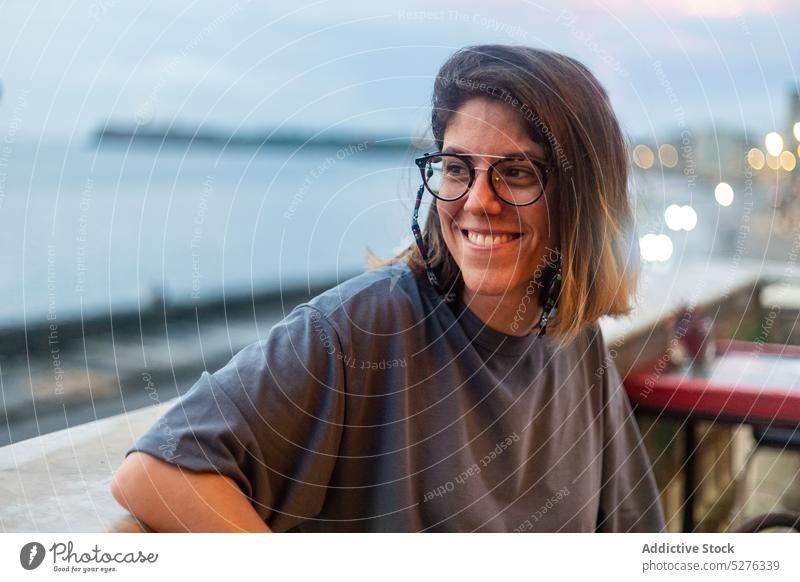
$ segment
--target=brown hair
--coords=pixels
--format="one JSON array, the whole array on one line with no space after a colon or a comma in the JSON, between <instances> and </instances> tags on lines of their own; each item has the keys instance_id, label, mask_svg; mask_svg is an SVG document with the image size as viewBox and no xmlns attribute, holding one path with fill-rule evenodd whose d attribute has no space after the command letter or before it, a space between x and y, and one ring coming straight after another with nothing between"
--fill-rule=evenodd
<instances>
[{"instance_id":1,"label":"brown hair","mask_svg":"<svg viewBox=\"0 0 800 582\"><path fill-rule=\"evenodd\" d=\"M517 110L529 129L531 138L549 151L558 190L557 195L563 265L561 290L557 312L548 325L548 332L567 342L604 315L619 316L630 313L638 275L630 263L636 248L629 245L633 219L628 191L629 163L625 140L605 90L586 67L574 59L557 53L520 46L480 45L461 48L444 63L434 83L432 106L431 129L438 148L442 148L445 129L453 114L468 100L479 96L501 100ZM448 250L440 226L435 202L429 211L423 233L429 256L444 289L461 290L460 270ZM405 260L415 273L424 277L424 263L414 243L387 262L371 257L370 266L374 267Z\"/></svg>"}]
</instances>

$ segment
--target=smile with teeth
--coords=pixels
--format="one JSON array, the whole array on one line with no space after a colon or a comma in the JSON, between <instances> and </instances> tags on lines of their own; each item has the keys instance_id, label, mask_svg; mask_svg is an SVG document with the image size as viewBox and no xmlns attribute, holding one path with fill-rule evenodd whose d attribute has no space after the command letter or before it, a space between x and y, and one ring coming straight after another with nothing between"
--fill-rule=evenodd
<instances>
[{"instance_id":1,"label":"smile with teeth","mask_svg":"<svg viewBox=\"0 0 800 582\"><path fill-rule=\"evenodd\" d=\"M466 230L462 230L462 232L470 242L478 246L490 247L506 243L518 238L522 235L518 233L508 234L510 233L497 234L493 235L473 232Z\"/></svg>"}]
</instances>

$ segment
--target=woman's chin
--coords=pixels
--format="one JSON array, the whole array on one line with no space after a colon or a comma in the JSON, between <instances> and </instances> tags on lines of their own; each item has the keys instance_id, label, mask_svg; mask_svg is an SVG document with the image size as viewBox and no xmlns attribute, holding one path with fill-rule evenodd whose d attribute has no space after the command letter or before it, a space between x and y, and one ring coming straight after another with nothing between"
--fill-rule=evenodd
<instances>
[{"instance_id":1,"label":"woman's chin","mask_svg":"<svg viewBox=\"0 0 800 582\"><path fill-rule=\"evenodd\" d=\"M477 295L499 297L509 294L513 288L512 283L509 278L497 276L490 272L483 272L475 274L465 274L462 272L465 288L472 295Z\"/></svg>"}]
</instances>

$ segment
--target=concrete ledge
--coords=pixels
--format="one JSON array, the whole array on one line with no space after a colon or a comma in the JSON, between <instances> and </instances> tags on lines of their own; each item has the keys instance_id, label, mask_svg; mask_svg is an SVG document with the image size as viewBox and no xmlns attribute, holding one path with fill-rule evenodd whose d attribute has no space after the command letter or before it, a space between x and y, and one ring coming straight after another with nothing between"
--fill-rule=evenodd
<instances>
[{"instance_id":1,"label":"concrete ledge","mask_svg":"<svg viewBox=\"0 0 800 582\"><path fill-rule=\"evenodd\" d=\"M0 514L0 530L4 532L143 532L140 524L114 500L110 493L110 482L130 444L165 412L173 401L66 429L4 447L0 451L0 497L4 500Z\"/></svg>"},{"instance_id":2,"label":"concrete ledge","mask_svg":"<svg viewBox=\"0 0 800 582\"><path fill-rule=\"evenodd\" d=\"M664 352L672 338L672 330L664 324L677 308L683 305L693 305L696 310L701 310L714 320L714 336L721 338L732 338L760 317L759 290L777 276L752 267L732 270L727 263L682 264L679 269L665 269L655 266L643 272L640 281L637 306L632 314L626 318L602 320L601 326L607 345L618 353L615 362L621 375L625 377L631 370L657 360Z\"/></svg>"}]
</instances>

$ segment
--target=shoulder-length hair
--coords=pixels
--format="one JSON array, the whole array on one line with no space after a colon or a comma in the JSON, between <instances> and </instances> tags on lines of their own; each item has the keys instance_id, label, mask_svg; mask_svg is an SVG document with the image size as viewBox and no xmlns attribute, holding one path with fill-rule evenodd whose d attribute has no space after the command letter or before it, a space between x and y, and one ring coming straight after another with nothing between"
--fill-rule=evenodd
<instances>
[{"instance_id":1,"label":"shoulder-length hair","mask_svg":"<svg viewBox=\"0 0 800 582\"><path fill-rule=\"evenodd\" d=\"M621 316L631 311L638 278L638 263L635 245L631 245L633 219L628 189L629 157L626 142L605 90L589 70L575 59L556 53L522 46L478 45L457 50L442 66L434 83L432 102L431 129L437 148L442 149L445 130L454 113L468 100L479 97L501 100L515 108L528 128L532 139L549 152L556 182L562 263L562 282L556 315L548 322L548 332L568 343L604 315ZM428 214L423 233L430 259L445 289L463 290L460 270L448 250L440 226L435 200ZM414 243L389 261L370 260L371 267L405 261L419 277L424 277L424 263Z\"/></svg>"}]
</instances>

